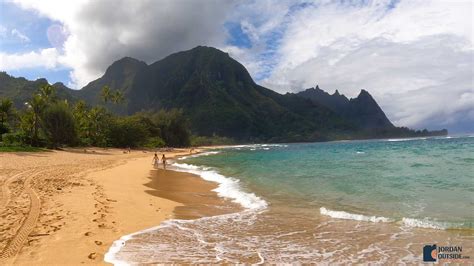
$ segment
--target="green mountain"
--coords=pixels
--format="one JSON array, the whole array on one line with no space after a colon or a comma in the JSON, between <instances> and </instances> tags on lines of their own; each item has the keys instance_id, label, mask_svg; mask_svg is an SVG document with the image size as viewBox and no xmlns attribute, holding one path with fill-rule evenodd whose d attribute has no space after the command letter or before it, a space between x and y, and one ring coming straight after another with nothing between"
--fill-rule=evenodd
<instances>
[{"instance_id":1,"label":"green mountain","mask_svg":"<svg viewBox=\"0 0 474 266\"><path fill-rule=\"evenodd\" d=\"M265 141L269 142L292 141L308 141L336 139L404 136L418 134L414 131L394 127L369 93L363 90L357 98L349 100L343 95L330 95L326 93L308 91L296 94L287 93L283 95L258 85L252 79L245 67L225 53L215 48L199 46L190 50L176 53L149 65L141 61L127 57L113 63L101 78L93 81L79 91L70 90L60 83L54 85L58 91L58 95L71 100L83 99L90 105L101 104L100 93L103 86L107 85L113 90L122 91L126 100L122 105L106 105L109 109L118 114L133 114L140 111L155 111L174 108L182 109L189 120L192 132L197 135L206 136L219 135L243 141ZM0 96L13 98L18 107L46 80L28 81L22 78L13 78L2 72L0 76Z\"/></svg>"},{"instance_id":2,"label":"green mountain","mask_svg":"<svg viewBox=\"0 0 474 266\"><path fill-rule=\"evenodd\" d=\"M110 66L107 69L104 75L100 78L91 82L77 92L77 97L84 100L91 105L103 104L100 97L101 90L104 86L108 86L113 90L118 90L122 92L126 95L130 93L135 77L140 71L144 71L148 67L146 63L130 57L125 57L115 62ZM111 108L116 112L124 114L127 111L122 106L117 108L117 107L111 104L106 107Z\"/></svg>"},{"instance_id":3,"label":"green mountain","mask_svg":"<svg viewBox=\"0 0 474 266\"><path fill-rule=\"evenodd\" d=\"M374 99L366 90L362 90L358 96L349 100L345 95L341 95L338 91L331 95L318 87L312 88L297 93L296 95L309 99L315 103L323 105L329 108L347 120L351 121L361 128L368 129L394 128L394 125L390 121Z\"/></svg>"},{"instance_id":4,"label":"green mountain","mask_svg":"<svg viewBox=\"0 0 474 266\"><path fill-rule=\"evenodd\" d=\"M18 78L15 78L9 75L5 72L0 72L0 98L10 98L14 102L14 106L18 109L23 108L25 103L31 98L31 95L38 91L41 86L48 84L48 82L46 79L42 78L32 81L26 79L22 77ZM52 85L56 90L56 95L62 99L66 99L71 101L77 99L76 95L76 91L72 90L67 87L62 83L56 83Z\"/></svg>"}]
</instances>

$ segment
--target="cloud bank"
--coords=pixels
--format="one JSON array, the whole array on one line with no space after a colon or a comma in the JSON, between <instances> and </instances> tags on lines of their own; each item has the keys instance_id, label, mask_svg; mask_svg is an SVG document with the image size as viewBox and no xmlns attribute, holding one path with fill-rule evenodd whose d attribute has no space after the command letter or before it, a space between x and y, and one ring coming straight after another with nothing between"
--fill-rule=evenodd
<instances>
[{"instance_id":1,"label":"cloud bank","mask_svg":"<svg viewBox=\"0 0 474 266\"><path fill-rule=\"evenodd\" d=\"M107 66L121 57L131 56L151 63L171 53L201 45L215 46L228 52L247 67L254 78L263 85L279 92L297 91L319 84L321 88L330 91L338 90L351 97L356 96L360 89L369 89L395 125L419 128L446 128L461 132L474 132L474 67L473 14L474 4L468 0L398 0L342 1L319 0L311 1L229 1L207 0L200 1L182 0L102 0L96 1L82 0L70 1L48 0L12 0L19 6L56 21L57 25L48 30L48 37L53 47L24 54L0 54L0 68L8 69L32 66L31 61L41 61L44 67L66 66L71 68L71 85L78 89L103 74ZM236 31L241 38L232 43Z\"/></svg>"},{"instance_id":2,"label":"cloud bank","mask_svg":"<svg viewBox=\"0 0 474 266\"><path fill-rule=\"evenodd\" d=\"M360 89L367 89L372 93L395 124L416 127L445 127L461 131L474 131L474 122L473 47L473 28L472 17L473 3L468 1L405 1L372 1L356 4L350 1L342 4L331 1L323 1L302 10L295 15L287 27L278 51L279 61L269 77L263 80L263 84L282 92L298 90L319 84L322 88L332 91L337 90L350 96L356 96Z\"/></svg>"},{"instance_id":3,"label":"cloud bank","mask_svg":"<svg viewBox=\"0 0 474 266\"><path fill-rule=\"evenodd\" d=\"M79 88L99 77L112 62L126 56L134 57L150 63L162 58L171 53L191 48L198 45L209 45L224 43L225 36L222 32L226 12L233 6L233 1L205 0L201 1L147 0L136 1L132 0L111 0L89 1L83 0L71 1L49 0L40 1L28 0L14 0L20 7L37 11L39 15L47 17L62 24L67 35L61 29L51 28L48 32L48 38L60 53L57 62L73 69L71 73L72 87Z\"/></svg>"}]
</instances>

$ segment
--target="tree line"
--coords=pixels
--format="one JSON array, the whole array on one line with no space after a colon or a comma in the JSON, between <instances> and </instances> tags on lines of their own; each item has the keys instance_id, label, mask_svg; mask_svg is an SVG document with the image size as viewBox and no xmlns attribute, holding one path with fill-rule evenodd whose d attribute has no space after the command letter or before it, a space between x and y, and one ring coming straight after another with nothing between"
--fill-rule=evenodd
<instances>
[{"instance_id":1,"label":"tree line","mask_svg":"<svg viewBox=\"0 0 474 266\"><path fill-rule=\"evenodd\" d=\"M190 145L191 136L187 120L182 111L177 109L163 110L156 112L143 112L128 116L116 116L105 107L106 103L121 104L125 101L123 94L119 90L113 91L107 86L103 87L100 96L104 105L89 106L82 100L72 103L57 97L54 87L48 84L40 87L25 104L24 108L16 109L11 99L5 98L0 100L0 140L4 146L13 146L26 145L36 147L58 148L64 146L130 147L184 147Z\"/></svg>"}]
</instances>

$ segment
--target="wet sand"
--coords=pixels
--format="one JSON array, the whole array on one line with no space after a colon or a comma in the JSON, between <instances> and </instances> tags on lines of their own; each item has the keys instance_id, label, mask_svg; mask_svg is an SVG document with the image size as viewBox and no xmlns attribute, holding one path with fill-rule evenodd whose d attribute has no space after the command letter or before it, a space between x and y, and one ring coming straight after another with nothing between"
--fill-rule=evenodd
<instances>
[{"instance_id":1,"label":"wet sand","mask_svg":"<svg viewBox=\"0 0 474 266\"><path fill-rule=\"evenodd\" d=\"M213 190L217 188L217 184L212 182L206 181L199 177L188 173L165 170L160 169L151 171L151 175L150 182L145 185L153 189L145 191L152 195L180 203L174 210L175 219L194 219L241 211L243 207L218 196Z\"/></svg>"},{"instance_id":2,"label":"wet sand","mask_svg":"<svg viewBox=\"0 0 474 266\"><path fill-rule=\"evenodd\" d=\"M1 187L0 214L0 264L105 264L103 257L112 243L121 236L155 226L166 219L173 218L175 213L178 218L188 219L226 212L220 208L208 208L208 206L218 206L222 201L212 190L215 185L190 174L153 169L151 162L152 152L134 151L129 154L119 150L88 149L85 153L83 149L35 153L0 153L0 183ZM168 158L187 154L189 150L178 150L173 152L165 152Z\"/></svg>"}]
</instances>

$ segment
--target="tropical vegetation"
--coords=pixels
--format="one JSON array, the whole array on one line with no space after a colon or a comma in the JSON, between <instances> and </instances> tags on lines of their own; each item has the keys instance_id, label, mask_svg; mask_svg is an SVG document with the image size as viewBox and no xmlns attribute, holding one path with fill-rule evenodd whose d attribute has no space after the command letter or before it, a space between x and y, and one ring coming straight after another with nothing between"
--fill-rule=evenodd
<instances>
[{"instance_id":1,"label":"tropical vegetation","mask_svg":"<svg viewBox=\"0 0 474 266\"><path fill-rule=\"evenodd\" d=\"M1 140L0 151L36 151L38 147L59 148L65 146L132 147L147 147L152 148L168 146L177 147L190 146L191 138L188 122L181 110L176 109L164 110L154 113L138 113L128 116L117 116L108 110L107 103L118 105L125 103L122 92L112 90L107 86L103 87L101 93L102 104L90 106L81 100L72 103L57 96L55 88L48 84L43 84L24 104L24 108L16 109L11 99L7 98L0 99L0 132Z\"/></svg>"}]
</instances>

